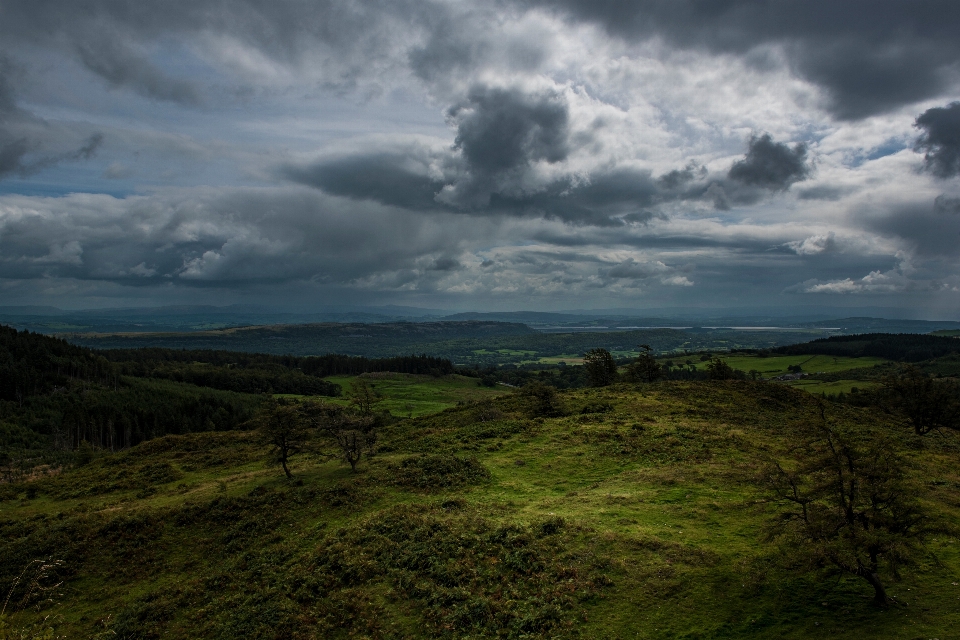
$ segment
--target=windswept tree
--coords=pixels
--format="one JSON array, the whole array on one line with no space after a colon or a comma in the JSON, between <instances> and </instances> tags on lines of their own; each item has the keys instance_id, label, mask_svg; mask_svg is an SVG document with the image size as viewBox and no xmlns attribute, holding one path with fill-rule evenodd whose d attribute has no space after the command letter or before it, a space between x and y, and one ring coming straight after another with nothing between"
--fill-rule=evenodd
<instances>
[{"instance_id":1,"label":"windswept tree","mask_svg":"<svg viewBox=\"0 0 960 640\"><path fill-rule=\"evenodd\" d=\"M312 430L309 422L305 417L300 406L295 403L280 401L273 401L260 414L257 418L259 435L262 442L271 446L271 458L275 463L280 464L287 478L293 478L288 465L290 457L303 451L310 439Z\"/></svg>"},{"instance_id":2,"label":"windswept tree","mask_svg":"<svg viewBox=\"0 0 960 640\"><path fill-rule=\"evenodd\" d=\"M342 460L350 465L352 472L356 472L358 463L365 454L368 458L375 453L377 438L376 431L370 420L358 419L331 431L340 451Z\"/></svg>"},{"instance_id":3,"label":"windswept tree","mask_svg":"<svg viewBox=\"0 0 960 640\"><path fill-rule=\"evenodd\" d=\"M617 366L615 360L608 350L601 348L594 348L586 353L583 360L590 386L598 387L607 386L616 381L617 377Z\"/></svg>"},{"instance_id":4,"label":"windswept tree","mask_svg":"<svg viewBox=\"0 0 960 640\"><path fill-rule=\"evenodd\" d=\"M372 414L375 404L380 401L378 395L368 382L363 378L358 376L353 383L351 403L356 409L359 414L367 416Z\"/></svg>"},{"instance_id":5,"label":"windswept tree","mask_svg":"<svg viewBox=\"0 0 960 640\"><path fill-rule=\"evenodd\" d=\"M654 382L665 374L662 367L652 355L652 348L648 345L642 343L639 347L639 353L635 361L627 366L624 378L630 382L641 382L645 383Z\"/></svg>"},{"instance_id":6,"label":"windswept tree","mask_svg":"<svg viewBox=\"0 0 960 640\"><path fill-rule=\"evenodd\" d=\"M948 429L960 430L960 385L951 380L939 380L929 376L915 366L903 366L896 374L884 377L879 398L881 407L889 412L901 415L912 425L916 434L923 435L935 430Z\"/></svg>"},{"instance_id":7,"label":"windswept tree","mask_svg":"<svg viewBox=\"0 0 960 640\"><path fill-rule=\"evenodd\" d=\"M352 471L356 472L358 464L364 456L369 457L375 454L377 439L377 418L372 415L365 415L333 405L314 404L309 407L310 420L319 432L329 437L336 445L339 458L350 465Z\"/></svg>"},{"instance_id":8,"label":"windswept tree","mask_svg":"<svg viewBox=\"0 0 960 640\"><path fill-rule=\"evenodd\" d=\"M874 603L884 606L891 601L885 589L886 575L899 580L899 570L917 552L920 540L932 530L921 506L915 499L916 492L905 476L903 462L888 439L874 434L859 439L828 424L821 409L821 420L811 435L796 448L789 462L771 461L763 474L763 480L779 508L769 530L770 537L780 541L787 561L796 568L810 570L828 568L864 579L874 590Z\"/></svg>"}]
</instances>

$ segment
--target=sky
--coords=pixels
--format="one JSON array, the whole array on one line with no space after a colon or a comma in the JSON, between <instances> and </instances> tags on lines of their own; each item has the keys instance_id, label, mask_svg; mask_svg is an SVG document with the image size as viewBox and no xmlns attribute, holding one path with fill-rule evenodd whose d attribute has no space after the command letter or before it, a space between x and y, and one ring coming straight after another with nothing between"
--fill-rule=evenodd
<instances>
[{"instance_id":1,"label":"sky","mask_svg":"<svg viewBox=\"0 0 960 640\"><path fill-rule=\"evenodd\" d=\"M0 305L50 305L66 308L242 303L290 309L389 304L476 311L587 309L886 307L935 318L960 318L960 5L954 0L493 0L482 2L443 0L0 0Z\"/></svg>"}]
</instances>

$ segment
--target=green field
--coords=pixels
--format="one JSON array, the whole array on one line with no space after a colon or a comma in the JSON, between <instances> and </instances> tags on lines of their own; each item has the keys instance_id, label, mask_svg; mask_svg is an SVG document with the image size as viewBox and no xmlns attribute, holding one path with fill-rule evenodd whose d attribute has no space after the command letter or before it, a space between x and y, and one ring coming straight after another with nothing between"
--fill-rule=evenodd
<instances>
[{"instance_id":1,"label":"green field","mask_svg":"<svg viewBox=\"0 0 960 640\"><path fill-rule=\"evenodd\" d=\"M567 354L560 354L562 355L542 357L535 361L536 363L551 365L557 365L561 362L564 362L569 365L583 365L583 355Z\"/></svg>"},{"instance_id":2,"label":"green field","mask_svg":"<svg viewBox=\"0 0 960 640\"><path fill-rule=\"evenodd\" d=\"M960 522L960 442L956 436L920 438L882 412L827 403L827 420L866 437L885 433L908 462L907 473L922 501L947 532L930 537L916 564L902 567L900 581L884 574L901 605L881 610L870 603L871 590L863 579L797 571L783 556L792 552L765 540L774 509L757 477L765 460L788 456L799 435L818 419L817 399L775 384L744 382L662 383L642 387L620 386L563 393L561 417L533 417L526 399L513 393L386 427L380 433L381 452L353 473L331 457L330 444L322 440L292 461L295 484L266 462L266 449L247 431L164 437L50 478L0 488L0 561L6 576L37 557L63 560L52 601L19 608L7 621L17 627L42 621L64 637L207 638L643 638L647 639L956 638L960 623L960 547L955 531ZM378 390L422 387L427 403L469 381L375 380Z\"/></svg>"},{"instance_id":3,"label":"green field","mask_svg":"<svg viewBox=\"0 0 960 640\"><path fill-rule=\"evenodd\" d=\"M502 386L490 388L479 386L476 378L453 375L434 378L430 376L394 373L381 373L379 374L365 374L364 379L381 399L376 406L376 410L387 410L393 415L403 417L417 417L438 412L464 402L472 402L504 394L509 390ZM332 376L325 379L343 386L345 397L323 400L334 403L348 404L355 376Z\"/></svg>"},{"instance_id":4,"label":"green field","mask_svg":"<svg viewBox=\"0 0 960 640\"><path fill-rule=\"evenodd\" d=\"M786 384L794 388L818 395L824 394L828 395L836 395L840 393L849 394L853 388L861 389L867 389L876 386L877 382L853 380L821 381L817 380L804 379L800 380L786 382Z\"/></svg>"},{"instance_id":5,"label":"green field","mask_svg":"<svg viewBox=\"0 0 960 640\"><path fill-rule=\"evenodd\" d=\"M487 349L477 349L472 352L477 355L496 355L519 356L532 356L536 354L536 351L528 350L506 349L489 350Z\"/></svg>"},{"instance_id":6,"label":"green field","mask_svg":"<svg viewBox=\"0 0 960 640\"><path fill-rule=\"evenodd\" d=\"M762 357L751 355L718 355L721 359L735 369L747 372L757 369L766 379L789 373L788 366L800 365L804 373L832 373L861 368L872 367L889 361L881 358L865 357L856 358L819 355L778 356ZM699 356L690 356L684 357L676 356L666 357L659 358L660 362L672 361L676 364L684 364L688 359L699 369L705 369L707 362L700 361Z\"/></svg>"}]
</instances>

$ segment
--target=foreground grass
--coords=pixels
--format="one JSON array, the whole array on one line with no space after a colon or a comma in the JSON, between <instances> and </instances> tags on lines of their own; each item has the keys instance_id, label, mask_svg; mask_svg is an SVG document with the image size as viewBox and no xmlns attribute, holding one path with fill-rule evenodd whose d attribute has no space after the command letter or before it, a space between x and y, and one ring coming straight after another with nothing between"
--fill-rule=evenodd
<instances>
[{"instance_id":1,"label":"foreground grass","mask_svg":"<svg viewBox=\"0 0 960 640\"><path fill-rule=\"evenodd\" d=\"M761 542L772 509L754 478L763 457L782 454L817 412L813 396L767 383L722 382L579 390L562 395L565 416L537 419L519 396L492 398L393 425L381 433L382 452L353 475L323 447L294 459L295 485L263 462L266 453L249 433L216 433L162 438L52 478L8 488L0 508L0 577L8 581L29 559L54 556L65 561L58 604L20 611L11 620L19 625L52 614L67 637L86 637L106 627L128 638L549 637L618 638L951 638L960 626L960 554L956 539L945 535L928 542L928 553L889 588L906 606L877 610L863 580L791 573L779 564L780 551ZM851 428L893 433L930 510L944 523L960 524L960 446L954 436L916 438L881 414L840 405L828 406L828 419Z\"/></svg>"}]
</instances>

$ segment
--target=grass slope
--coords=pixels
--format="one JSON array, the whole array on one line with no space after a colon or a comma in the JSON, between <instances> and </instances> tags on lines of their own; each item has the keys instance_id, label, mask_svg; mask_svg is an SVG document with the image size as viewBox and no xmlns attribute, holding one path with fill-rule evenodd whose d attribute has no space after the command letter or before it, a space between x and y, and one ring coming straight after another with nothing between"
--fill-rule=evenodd
<instances>
[{"instance_id":1,"label":"grass slope","mask_svg":"<svg viewBox=\"0 0 960 640\"><path fill-rule=\"evenodd\" d=\"M784 455L800 430L817 416L814 397L770 383L716 382L620 386L563 393L564 417L534 418L520 395L492 398L393 425L381 431L381 452L354 474L330 458L326 446L294 459L295 485L264 463L265 452L248 433L209 433L161 438L52 478L2 488L0 507L0 579L10 581L30 559L54 556L63 560L61 595L38 612L28 606L9 619L16 626L50 615L59 633L84 638L107 628L127 638L407 638L430 637L733 638L956 638L960 623L960 554L956 539L945 535L928 542L928 553L888 589L909 606L877 609L870 604L871 589L861 580L790 573L778 564L776 549L761 542L772 508L754 480L763 457ZM923 501L945 524L960 524L960 446L955 436L917 438L882 414L843 405L828 405L828 420L865 433L890 433L907 460Z\"/></svg>"},{"instance_id":2,"label":"grass slope","mask_svg":"<svg viewBox=\"0 0 960 640\"><path fill-rule=\"evenodd\" d=\"M422 375L391 373L363 374L363 378L380 398L376 406L377 411L388 410L393 416L412 417L419 417L439 412L466 402L475 402L499 396L507 392L505 387L486 388L478 385L478 379L457 375L437 377ZM357 376L332 376L325 379L341 385L348 396ZM339 404L350 404L349 396L333 401Z\"/></svg>"}]
</instances>

